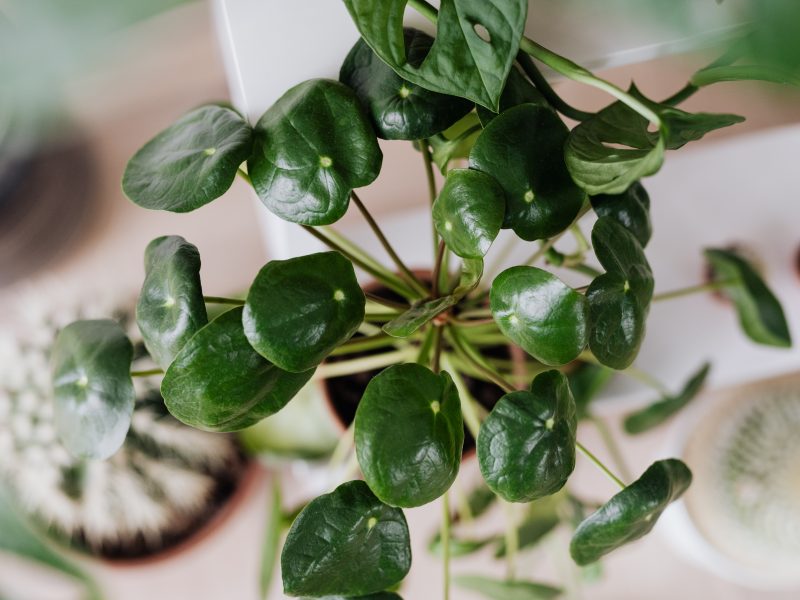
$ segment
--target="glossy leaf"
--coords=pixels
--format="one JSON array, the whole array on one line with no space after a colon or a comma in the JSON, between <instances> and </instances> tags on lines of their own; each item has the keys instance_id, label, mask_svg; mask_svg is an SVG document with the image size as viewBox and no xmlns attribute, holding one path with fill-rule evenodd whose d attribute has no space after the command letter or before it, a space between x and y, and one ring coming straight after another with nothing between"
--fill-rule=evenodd
<instances>
[{"instance_id":1,"label":"glossy leaf","mask_svg":"<svg viewBox=\"0 0 800 600\"><path fill-rule=\"evenodd\" d=\"M508 109L521 104L530 103L537 104L543 106L548 106L547 102L543 96L516 66L510 70L501 98L498 111L494 112L480 105L476 105L476 111L482 125L486 127L490 121L503 112Z\"/></svg>"},{"instance_id":2,"label":"glossy leaf","mask_svg":"<svg viewBox=\"0 0 800 600\"><path fill-rule=\"evenodd\" d=\"M302 511L292 525L283 548L281 559L284 593L294 596L301 595L320 596L331 595L354 596L378 593L402 580L411 568L411 553L407 523L401 510L382 503L363 481L351 481L341 485L332 492L312 500Z\"/></svg>"},{"instance_id":3,"label":"glossy leaf","mask_svg":"<svg viewBox=\"0 0 800 600\"><path fill-rule=\"evenodd\" d=\"M645 432L663 423L691 402L702 389L711 367L710 363L704 363L700 370L695 373L684 386L680 393L674 396L668 396L653 404L628 415L624 421L624 428L627 433L634 434Z\"/></svg>"},{"instance_id":4,"label":"glossy leaf","mask_svg":"<svg viewBox=\"0 0 800 600\"><path fill-rule=\"evenodd\" d=\"M437 498L449 489L458 472L463 448L464 434L459 395L451 378L446 372L437 374L422 365L412 363L391 366L371 379L358 406L355 419L355 443L358 460L365 479L371 489L382 501L395 506L410 507L421 506Z\"/></svg>"},{"instance_id":5,"label":"glossy leaf","mask_svg":"<svg viewBox=\"0 0 800 600\"><path fill-rule=\"evenodd\" d=\"M654 280L648 263L641 246L632 233L610 217L601 217L595 224L592 233L592 242L598 259L606 271L591 283L586 293L591 321L589 344L591 351L601 363L615 369L626 369L635 359L644 337L646 321L653 292Z\"/></svg>"},{"instance_id":6,"label":"glossy leaf","mask_svg":"<svg viewBox=\"0 0 800 600\"><path fill-rule=\"evenodd\" d=\"M135 394L130 372L133 353L133 346L120 326L112 320L76 321L60 331L53 346L51 362L54 391L55 422L59 437L64 445L71 453L80 458L105 459L114 454L124 442L131 422L135 399Z\"/></svg>"},{"instance_id":7,"label":"glossy leaf","mask_svg":"<svg viewBox=\"0 0 800 600\"><path fill-rule=\"evenodd\" d=\"M548 585L522 580L502 580L474 575L461 575L454 578L455 584L462 588L471 590L487 598L494 600L547 600L562 595L562 590Z\"/></svg>"},{"instance_id":8,"label":"glossy leaf","mask_svg":"<svg viewBox=\"0 0 800 600\"><path fill-rule=\"evenodd\" d=\"M541 269L525 266L517 266L506 270L496 277L492 285L490 297L491 311L502 333L542 363L555 366L565 364L575 359L585 347L587 342L588 307L586 299L553 275Z\"/></svg>"},{"instance_id":9,"label":"glossy leaf","mask_svg":"<svg viewBox=\"0 0 800 600\"><path fill-rule=\"evenodd\" d=\"M441 132L455 123L473 108L473 104L461 98L433 92L402 78L377 56L363 39L359 39L346 58L340 72L339 80L354 90L368 111L377 134L384 139L419 140ZM404 40L409 66L419 67L435 40L423 32L412 28L404 28Z\"/></svg>"},{"instance_id":10,"label":"glossy leaf","mask_svg":"<svg viewBox=\"0 0 800 600\"><path fill-rule=\"evenodd\" d=\"M311 377L313 369L300 373L287 372L266 360L251 347L245 335L242 324L242 307L237 307L221 315L200 330L186 343L166 372L162 382L161 391L166 405L171 414L188 425L208 431L234 431L250 426L283 408Z\"/></svg>"},{"instance_id":11,"label":"glossy leaf","mask_svg":"<svg viewBox=\"0 0 800 600\"><path fill-rule=\"evenodd\" d=\"M636 238L644 249L652 236L652 226L650 216L650 200L647 192L640 182L635 182L620 194L600 194L590 198L593 209L599 217L609 217L615 220L628 229Z\"/></svg>"},{"instance_id":12,"label":"glossy leaf","mask_svg":"<svg viewBox=\"0 0 800 600\"><path fill-rule=\"evenodd\" d=\"M249 157L252 146L252 130L243 117L229 107L208 105L196 109L159 134L138 151L128 163L122 181L123 192L134 202L145 208L183 213L197 209L223 195L231 186L239 168Z\"/></svg>"},{"instance_id":13,"label":"glossy leaf","mask_svg":"<svg viewBox=\"0 0 800 600\"><path fill-rule=\"evenodd\" d=\"M691 483L692 474L684 463L676 459L668 459L654 462L639 479L618 493L598 510L583 521L575 531L570 546L570 553L577 564L584 565L594 562L615 549L642 537L652 529L660 516L669 504L681 496Z\"/></svg>"},{"instance_id":14,"label":"glossy leaf","mask_svg":"<svg viewBox=\"0 0 800 600\"><path fill-rule=\"evenodd\" d=\"M406 53L403 32L403 21L407 0L343 0L362 36L378 55L402 77L432 91L467 98L496 111L509 72L517 53L527 17L528 0L507 0L493 5L492 10L486 10L484 0L442 0L439 9L436 40L423 62L416 67Z\"/></svg>"},{"instance_id":15,"label":"glossy leaf","mask_svg":"<svg viewBox=\"0 0 800 600\"><path fill-rule=\"evenodd\" d=\"M335 348L353 335L364 320L366 299L357 281L352 263L337 252L322 252L281 261L271 261L264 266L255 278L247 297L243 317L245 332L253 348L274 364L288 371L303 372L316 366Z\"/></svg>"},{"instance_id":16,"label":"glossy leaf","mask_svg":"<svg viewBox=\"0 0 800 600\"><path fill-rule=\"evenodd\" d=\"M370 122L354 92L344 85L333 80L313 79L291 88L263 115L256 126L253 154L248 161L248 172L258 196L268 209L286 221L308 225L326 225L336 221L346 213L352 189L372 184L380 171L382 155Z\"/></svg>"},{"instance_id":17,"label":"glossy leaf","mask_svg":"<svg viewBox=\"0 0 800 600\"><path fill-rule=\"evenodd\" d=\"M535 104L523 104L507 110L491 121L475 143L470 156L470 167L492 175L505 190L506 208L503 227L513 229L518 236L528 241L551 237L561 232L571 224L581 209L586 194L573 183L564 161L563 148L569 132L566 126L551 109Z\"/></svg>"},{"instance_id":18,"label":"glossy leaf","mask_svg":"<svg viewBox=\"0 0 800 600\"><path fill-rule=\"evenodd\" d=\"M791 347L791 337L782 307L779 302L753 267L739 255L728 250L718 249L709 249L704 252L713 270L715 280L729 282L722 291L735 305L741 327L749 338L757 343L780 347Z\"/></svg>"},{"instance_id":19,"label":"glossy leaf","mask_svg":"<svg viewBox=\"0 0 800 600\"><path fill-rule=\"evenodd\" d=\"M196 247L179 236L165 236L152 240L145 251L145 278L136 308L137 323L148 351L158 365L166 369L189 338L208 322L200 278L200 256Z\"/></svg>"},{"instance_id":20,"label":"glossy leaf","mask_svg":"<svg viewBox=\"0 0 800 600\"><path fill-rule=\"evenodd\" d=\"M558 371L552 370L538 375L533 381L530 391L519 391L504 395L494 407L481 427L477 442L477 451L480 470L488 486L501 497L510 502L528 502L554 493L563 487L575 466L576 407L566 377Z\"/></svg>"},{"instance_id":21,"label":"glossy leaf","mask_svg":"<svg viewBox=\"0 0 800 600\"><path fill-rule=\"evenodd\" d=\"M433 220L437 231L452 252L463 258L483 258L501 229L505 210L505 201L503 189L493 177L482 172L469 169L455 169L448 172L446 181L433 205Z\"/></svg>"}]
</instances>

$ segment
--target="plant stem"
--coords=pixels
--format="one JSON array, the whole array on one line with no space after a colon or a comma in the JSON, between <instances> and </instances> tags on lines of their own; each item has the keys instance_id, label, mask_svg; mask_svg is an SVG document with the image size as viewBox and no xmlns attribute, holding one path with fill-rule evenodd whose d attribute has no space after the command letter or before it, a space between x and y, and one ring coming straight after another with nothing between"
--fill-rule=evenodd
<instances>
[{"instance_id":1,"label":"plant stem","mask_svg":"<svg viewBox=\"0 0 800 600\"><path fill-rule=\"evenodd\" d=\"M141 370L131 371L130 374L131 377L144 377L162 374L165 372L160 368L154 368L147 370Z\"/></svg>"},{"instance_id":2,"label":"plant stem","mask_svg":"<svg viewBox=\"0 0 800 600\"><path fill-rule=\"evenodd\" d=\"M441 357L443 346L443 327L439 325L434 325L433 328L433 343L434 345L431 363L431 368L434 373L439 373Z\"/></svg>"},{"instance_id":3,"label":"plant stem","mask_svg":"<svg viewBox=\"0 0 800 600\"><path fill-rule=\"evenodd\" d=\"M457 390L458 390L463 417L468 430L475 440L477 440L482 419L485 418L485 412L480 404L474 399L459 372L452 361L452 356L447 353L443 353L442 358L442 363L445 369L452 377Z\"/></svg>"},{"instance_id":4,"label":"plant stem","mask_svg":"<svg viewBox=\"0 0 800 600\"><path fill-rule=\"evenodd\" d=\"M593 454L579 442L576 439L576 448L596 466L612 481L622 489L626 487L625 483L612 472Z\"/></svg>"},{"instance_id":5,"label":"plant stem","mask_svg":"<svg viewBox=\"0 0 800 600\"><path fill-rule=\"evenodd\" d=\"M766 65L734 65L732 66L720 66L708 67L699 71L692 76L690 83L700 88L709 85L720 82L745 80L760 81L785 85L800 86L800 78L796 74L786 70Z\"/></svg>"},{"instance_id":6,"label":"plant stem","mask_svg":"<svg viewBox=\"0 0 800 600\"><path fill-rule=\"evenodd\" d=\"M631 475L623 456L613 436L609 430L605 422L601 419L591 414L589 419L598 431L614 463L616 468L624 480L631 480Z\"/></svg>"},{"instance_id":7,"label":"plant stem","mask_svg":"<svg viewBox=\"0 0 800 600\"><path fill-rule=\"evenodd\" d=\"M394 345L402 341L383 333L367 337L361 337L353 338L345 342L333 350L330 355L333 356L340 356Z\"/></svg>"},{"instance_id":8,"label":"plant stem","mask_svg":"<svg viewBox=\"0 0 800 600\"><path fill-rule=\"evenodd\" d=\"M513 581L516 576L516 559L519 546L519 534L514 505L507 502L503 502L505 517L505 528L506 562L506 580Z\"/></svg>"},{"instance_id":9,"label":"plant stem","mask_svg":"<svg viewBox=\"0 0 800 600\"><path fill-rule=\"evenodd\" d=\"M225 304L236 305L240 306L245 304L245 300L231 298L211 296L204 296L203 298L205 303L210 304Z\"/></svg>"},{"instance_id":10,"label":"plant stem","mask_svg":"<svg viewBox=\"0 0 800 600\"><path fill-rule=\"evenodd\" d=\"M545 255L566 232L567 230L553 237L552 237L541 243L539 249L522 264L526 265L533 265Z\"/></svg>"},{"instance_id":11,"label":"plant stem","mask_svg":"<svg viewBox=\"0 0 800 600\"><path fill-rule=\"evenodd\" d=\"M414 348L406 348L399 350L377 355L372 355L345 361L326 363L319 366L314 374L313 378L317 380L354 374L381 368L397 363L401 363L413 358L415 352Z\"/></svg>"},{"instance_id":12,"label":"plant stem","mask_svg":"<svg viewBox=\"0 0 800 600\"><path fill-rule=\"evenodd\" d=\"M432 276L432 294L433 298L438 298L440 293L440 275L446 247L444 240L440 240L437 251Z\"/></svg>"},{"instance_id":13,"label":"plant stem","mask_svg":"<svg viewBox=\"0 0 800 600\"><path fill-rule=\"evenodd\" d=\"M463 359L474 367L479 372L483 374L491 381L507 393L516 391L516 387L509 382L501 375L485 362L478 352L467 342L461 338L460 334L456 328L451 326L447 328L450 333L451 340L456 351Z\"/></svg>"},{"instance_id":14,"label":"plant stem","mask_svg":"<svg viewBox=\"0 0 800 600\"><path fill-rule=\"evenodd\" d=\"M437 196L436 182L433 167L433 161L429 146L428 139L423 139L418 141L424 161L430 204L432 208ZM439 243L439 237L435 225L432 221L432 229L433 251L435 257Z\"/></svg>"},{"instance_id":15,"label":"plant stem","mask_svg":"<svg viewBox=\"0 0 800 600\"><path fill-rule=\"evenodd\" d=\"M567 269L586 275L590 277L595 278L601 275L603 273L590 266L583 263L575 264L570 264L565 262L562 266Z\"/></svg>"},{"instance_id":16,"label":"plant stem","mask_svg":"<svg viewBox=\"0 0 800 600\"><path fill-rule=\"evenodd\" d=\"M474 327L489 325L495 322L493 317L487 317L489 318L484 318L468 320L456 318L451 318L450 322L459 327L469 328Z\"/></svg>"},{"instance_id":17,"label":"plant stem","mask_svg":"<svg viewBox=\"0 0 800 600\"><path fill-rule=\"evenodd\" d=\"M484 307L482 308L477 308L466 310L460 313L459 314L459 318L466 319L466 318L483 317L492 317L491 309L488 307Z\"/></svg>"},{"instance_id":18,"label":"plant stem","mask_svg":"<svg viewBox=\"0 0 800 600\"><path fill-rule=\"evenodd\" d=\"M699 293L717 291L737 282L733 280L721 280L717 281L701 284L667 292L656 294L652 297L652 302L663 301Z\"/></svg>"},{"instance_id":19,"label":"plant stem","mask_svg":"<svg viewBox=\"0 0 800 600\"><path fill-rule=\"evenodd\" d=\"M401 311L405 311L409 308L409 304L392 301L377 295L369 292L365 292L365 296L367 300L388 308Z\"/></svg>"},{"instance_id":20,"label":"plant stem","mask_svg":"<svg viewBox=\"0 0 800 600\"><path fill-rule=\"evenodd\" d=\"M440 536L441 538L443 561L443 575L444 579L443 588L443 600L449 600L450 596L450 518L451 520L448 491L445 491L442 497L442 519Z\"/></svg>"},{"instance_id":21,"label":"plant stem","mask_svg":"<svg viewBox=\"0 0 800 600\"><path fill-rule=\"evenodd\" d=\"M664 396L668 396L672 394L667 387L650 374L635 367L631 366L616 372L636 380L645 385L654 389ZM603 367L605 367L594 355L588 352L582 352L578 359Z\"/></svg>"},{"instance_id":22,"label":"plant stem","mask_svg":"<svg viewBox=\"0 0 800 600\"><path fill-rule=\"evenodd\" d=\"M571 106L558 95L535 64L528 54L520 51L517 56L517 61L535 86L542 94L550 105L568 118L578 121L583 121L594 116L594 113L582 111Z\"/></svg>"},{"instance_id":23,"label":"plant stem","mask_svg":"<svg viewBox=\"0 0 800 600\"><path fill-rule=\"evenodd\" d=\"M381 229L358 196L354 190L351 194L351 198L391 259L395 264L409 284L413 288L424 296L428 295L428 290L423 284L404 263L391 245Z\"/></svg>"},{"instance_id":24,"label":"plant stem","mask_svg":"<svg viewBox=\"0 0 800 600\"><path fill-rule=\"evenodd\" d=\"M252 181L248 173L241 167L238 168L237 174L245 181L250 185L252 186Z\"/></svg>"},{"instance_id":25,"label":"plant stem","mask_svg":"<svg viewBox=\"0 0 800 600\"><path fill-rule=\"evenodd\" d=\"M696 85L694 81L690 81L680 90L668 98L662 101L661 104L674 106L683 102L699 91L700 86ZM716 67L720 67L728 65L736 61L740 55L740 51L734 46L699 72L703 72Z\"/></svg>"}]
</instances>

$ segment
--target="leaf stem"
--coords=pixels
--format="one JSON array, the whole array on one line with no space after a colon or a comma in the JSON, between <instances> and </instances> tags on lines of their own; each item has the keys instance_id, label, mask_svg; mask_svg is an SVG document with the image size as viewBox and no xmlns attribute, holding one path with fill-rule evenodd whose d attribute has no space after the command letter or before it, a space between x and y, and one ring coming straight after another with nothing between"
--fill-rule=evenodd
<instances>
[{"instance_id":1,"label":"leaf stem","mask_svg":"<svg viewBox=\"0 0 800 600\"><path fill-rule=\"evenodd\" d=\"M699 293L717 291L735 283L735 280L725 279L697 285L658 294L655 294L652 298L652 302L663 301Z\"/></svg>"},{"instance_id":2,"label":"leaf stem","mask_svg":"<svg viewBox=\"0 0 800 600\"><path fill-rule=\"evenodd\" d=\"M515 508L513 504L506 502L502 502L505 515L505 531L504 535L506 550L506 580L513 581L516 576L516 560L519 547L519 534Z\"/></svg>"},{"instance_id":3,"label":"leaf stem","mask_svg":"<svg viewBox=\"0 0 800 600\"><path fill-rule=\"evenodd\" d=\"M370 292L365 292L365 296L367 300L388 308L401 311L406 311L409 307L409 303L404 303L396 302L382 297L377 295Z\"/></svg>"},{"instance_id":4,"label":"leaf stem","mask_svg":"<svg viewBox=\"0 0 800 600\"><path fill-rule=\"evenodd\" d=\"M457 353L468 363L507 393L513 392L517 389L501 375L483 360L478 351L462 338L458 329L451 326L448 329L453 346Z\"/></svg>"},{"instance_id":5,"label":"leaf stem","mask_svg":"<svg viewBox=\"0 0 800 600\"><path fill-rule=\"evenodd\" d=\"M432 294L433 298L438 298L440 293L440 275L444 256L446 249L446 245L443 239L439 241L439 242L434 265L434 269L432 275Z\"/></svg>"},{"instance_id":6,"label":"leaf stem","mask_svg":"<svg viewBox=\"0 0 800 600\"><path fill-rule=\"evenodd\" d=\"M474 399L459 372L452 361L452 356L446 352L442 356L442 363L446 371L452 376L455 386L459 393L460 402L464 421L473 439L477 440L479 433L481 421L486 416L485 411L481 405Z\"/></svg>"},{"instance_id":7,"label":"leaf stem","mask_svg":"<svg viewBox=\"0 0 800 600\"><path fill-rule=\"evenodd\" d=\"M442 516L441 531L440 535L441 539L443 560L443 600L449 600L450 596L450 521L451 519L448 490L442 496Z\"/></svg>"},{"instance_id":8,"label":"leaf stem","mask_svg":"<svg viewBox=\"0 0 800 600\"><path fill-rule=\"evenodd\" d=\"M397 363L401 363L413 358L415 349L410 347L391 352L363 357L350 360L325 363L319 366L313 376L315 380L337 377L378 369Z\"/></svg>"},{"instance_id":9,"label":"leaf stem","mask_svg":"<svg viewBox=\"0 0 800 600\"><path fill-rule=\"evenodd\" d=\"M440 369L440 364L443 347L443 327L439 325L434 325L433 330L433 344L434 344L431 364L431 368L434 373L439 373Z\"/></svg>"},{"instance_id":10,"label":"leaf stem","mask_svg":"<svg viewBox=\"0 0 800 600\"><path fill-rule=\"evenodd\" d=\"M154 369L142 370L135 370L130 372L130 377L144 377L163 374L164 370L160 368L152 368Z\"/></svg>"},{"instance_id":11,"label":"leaf stem","mask_svg":"<svg viewBox=\"0 0 800 600\"><path fill-rule=\"evenodd\" d=\"M433 161L428 141L426 138L418 141L424 161L430 204L432 208L437 196L436 182L433 167ZM439 237L435 225L432 221L432 229L433 251L435 257L439 243Z\"/></svg>"},{"instance_id":12,"label":"leaf stem","mask_svg":"<svg viewBox=\"0 0 800 600\"><path fill-rule=\"evenodd\" d=\"M249 175L246 170L245 170L240 166L238 169L237 174L245 181L250 185L253 186L252 181Z\"/></svg>"},{"instance_id":13,"label":"leaf stem","mask_svg":"<svg viewBox=\"0 0 800 600\"><path fill-rule=\"evenodd\" d=\"M371 336L353 338L340 345L331 352L330 356L339 356L366 351L394 345L401 341L386 334L382 333Z\"/></svg>"},{"instance_id":14,"label":"leaf stem","mask_svg":"<svg viewBox=\"0 0 800 600\"><path fill-rule=\"evenodd\" d=\"M657 391L664 396L672 395L669 389L652 375L633 366L630 366L625 369L620 370L616 372L636 380L645 385ZM603 367L605 367L594 355L588 352L582 352L578 359Z\"/></svg>"},{"instance_id":15,"label":"leaf stem","mask_svg":"<svg viewBox=\"0 0 800 600\"><path fill-rule=\"evenodd\" d=\"M576 448L598 468L612 481L622 489L626 487L625 483L612 472L592 453L579 442L576 439Z\"/></svg>"},{"instance_id":16,"label":"leaf stem","mask_svg":"<svg viewBox=\"0 0 800 600\"><path fill-rule=\"evenodd\" d=\"M571 106L558 95L535 64L528 54L520 51L517 56L517 61L535 86L542 94L550 105L568 118L578 121L583 121L594 116L594 113L582 111Z\"/></svg>"},{"instance_id":17,"label":"leaf stem","mask_svg":"<svg viewBox=\"0 0 800 600\"><path fill-rule=\"evenodd\" d=\"M203 298L205 303L210 304L227 304L240 306L245 304L245 300L232 298L211 296L204 296Z\"/></svg>"},{"instance_id":18,"label":"leaf stem","mask_svg":"<svg viewBox=\"0 0 800 600\"><path fill-rule=\"evenodd\" d=\"M351 198L391 259L395 264L409 284L416 291L426 297L428 293L427 288L423 284L404 263L391 245L381 229L354 190L351 194Z\"/></svg>"},{"instance_id":19,"label":"leaf stem","mask_svg":"<svg viewBox=\"0 0 800 600\"><path fill-rule=\"evenodd\" d=\"M616 468L625 480L631 480L630 471L624 458L614 438L605 422L598 417L590 414L589 419L596 428L614 463Z\"/></svg>"}]
</instances>

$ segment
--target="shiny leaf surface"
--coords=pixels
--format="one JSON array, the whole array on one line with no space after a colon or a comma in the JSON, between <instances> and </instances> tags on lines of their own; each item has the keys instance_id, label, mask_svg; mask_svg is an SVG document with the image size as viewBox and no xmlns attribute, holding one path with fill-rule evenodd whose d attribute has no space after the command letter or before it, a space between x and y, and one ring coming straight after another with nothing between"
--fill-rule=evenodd
<instances>
[{"instance_id":1,"label":"shiny leaf surface","mask_svg":"<svg viewBox=\"0 0 800 600\"><path fill-rule=\"evenodd\" d=\"M491 121L475 143L470 155L470 167L493 176L505 190L506 208L503 227L513 229L518 236L528 241L552 237L570 225L580 211L585 195L573 182L564 162L563 149L569 132L566 126L551 109L535 104L522 104L506 111Z\"/></svg>"},{"instance_id":2,"label":"shiny leaf surface","mask_svg":"<svg viewBox=\"0 0 800 600\"><path fill-rule=\"evenodd\" d=\"M252 131L249 125L237 112L224 106L208 105L196 109L159 134L138 151L127 165L122 182L123 191L133 202L145 208L171 211L180 213L195 210L221 196L230 188L239 168L249 157L252 146Z\"/></svg>"},{"instance_id":3,"label":"shiny leaf surface","mask_svg":"<svg viewBox=\"0 0 800 600\"><path fill-rule=\"evenodd\" d=\"M315 367L335 348L354 334L364 318L366 298L357 281L352 263L337 252L322 252L281 261L271 261L261 269L250 288L244 309L243 320L246 336L253 348L275 365L288 371L301 372Z\"/></svg>"},{"instance_id":4,"label":"shiny leaf surface","mask_svg":"<svg viewBox=\"0 0 800 600\"><path fill-rule=\"evenodd\" d=\"M326 225L337 221L347 211L351 190L373 183L380 170L382 155L370 122L354 92L344 85L333 80L313 79L302 83L290 89L263 115L256 126L253 153L248 162L248 172L257 193L267 208L284 220L307 225Z\"/></svg>"},{"instance_id":5,"label":"shiny leaf surface","mask_svg":"<svg viewBox=\"0 0 800 600\"><path fill-rule=\"evenodd\" d=\"M332 595L353 596L375 594L401 581L409 571L411 563L411 553L407 523L401 510L382 503L363 481L351 481L341 485L332 492L318 497L308 504L293 523L284 545L281 558L284 592L293 596L303 595L318 596Z\"/></svg>"},{"instance_id":6,"label":"shiny leaf surface","mask_svg":"<svg viewBox=\"0 0 800 600\"><path fill-rule=\"evenodd\" d=\"M134 348L122 328L112 320L75 321L60 331L53 346L51 359L56 428L61 441L70 452L79 458L107 459L117 451L123 443L129 429L135 401L135 394L130 372Z\"/></svg>"},{"instance_id":7,"label":"shiny leaf surface","mask_svg":"<svg viewBox=\"0 0 800 600\"><path fill-rule=\"evenodd\" d=\"M419 364L404 364L388 367L370 381L358 406L355 419L355 442L358 460L366 481L372 490L382 501L395 506L410 507L421 506L437 498L449 489L458 472L463 448L464 434L459 396L451 377L445 372L438 374Z\"/></svg>"},{"instance_id":8,"label":"shiny leaf surface","mask_svg":"<svg viewBox=\"0 0 800 600\"><path fill-rule=\"evenodd\" d=\"M486 127L491 120L501 113L508 109L521 104L531 103L543 106L548 106L546 101L542 95L516 66L511 68L505 87L501 96L498 112L494 112L480 105L476 105L476 111L482 125Z\"/></svg>"},{"instance_id":9,"label":"shiny leaf surface","mask_svg":"<svg viewBox=\"0 0 800 600\"><path fill-rule=\"evenodd\" d=\"M200 278L200 256L196 247L179 236L165 236L152 240L145 251L145 278L136 308L136 319L147 349L157 364L165 370L189 338L208 322Z\"/></svg>"},{"instance_id":10,"label":"shiny leaf surface","mask_svg":"<svg viewBox=\"0 0 800 600\"><path fill-rule=\"evenodd\" d=\"M162 382L161 391L168 409L173 416L190 426L209 431L234 431L250 426L283 408L311 377L313 369L300 373L287 372L266 360L251 347L244 333L242 322L243 308L237 307L219 316L195 334L184 346L168 369Z\"/></svg>"},{"instance_id":11,"label":"shiny leaf surface","mask_svg":"<svg viewBox=\"0 0 800 600\"><path fill-rule=\"evenodd\" d=\"M590 198L592 206L598 217L609 217L615 220L628 229L636 238L644 249L652 236L652 226L650 216L650 200L647 192L640 182L635 182L621 194L601 194Z\"/></svg>"},{"instance_id":12,"label":"shiny leaf surface","mask_svg":"<svg viewBox=\"0 0 800 600\"><path fill-rule=\"evenodd\" d=\"M514 392L504 395L494 407L480 429L477 444L478 459L481 472L488 486L501 497L510 502L528 502L554 493L563 487L575 466L576 409L566 377L558 371L552 370L536 376L530 390Z\"/></svg>"}]
</instances>

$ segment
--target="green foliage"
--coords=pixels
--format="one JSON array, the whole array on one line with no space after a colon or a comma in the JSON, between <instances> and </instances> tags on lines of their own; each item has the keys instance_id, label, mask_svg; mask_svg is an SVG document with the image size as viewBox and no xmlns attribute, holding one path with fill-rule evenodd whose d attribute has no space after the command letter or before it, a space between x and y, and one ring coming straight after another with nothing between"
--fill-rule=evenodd
<instances>
[{"instance_id":1,"label":"green foliage","mask_svg":"<svg viewBox=\"0 0 800 600\"><path fill-rule=\"evenodd\" d=\"M455 578L455 583L460 587L474 591L486 598L493 600L547 600L562 595L562 590L548 585L522 580L500 580L482 576L472 575L462 575Z\"/></svg>"},{"instance_id":2,"label":"green foliage","mask_svg":"<svg viewBox=\"0 0 800 600\"><path fill-rule=\"evenodd\" d=\"M442 495L452 484L459 470L464 439L464 434L459 395L450 376L445 372L437 374L419 364L404 364L390 367L373 377L363 395L355 417L355 441L358 460L365 479L374 493L387 504L404 507L414 507L428 503Z\"/></svg>"},{"instance_id":3,"label":"green foliage","mask_svg":"<svg viewBox=\"0 0 800 600\"><path fill-rule=\"evenodd\" d=\"M111 320L76 321L61 330L54 343L51 360L57 432L66 448L78 458L106 459L115 453L123 443L129 429L135 400L135 394L130 373L133 351L132 343L118 324Z\"/></svg>"},{"instance_id":4,"label":"green foliage","mask_svg":"<svg viewBox=\"0 0 800 600\"><path fill-rule=\"evenodd\" d=\"M620 194L599 194L590 198L592 206L598 217L609 217L615 220L628 229L636 238L644 249L652 236L652 226L650 216L650 199L647 192L640 182L635 182Z\"/></svg>"},{"instance_id":5,"label":"green foliage","mask_svg":"<svg viewBox=\"0 0 800 600\"><path fill-rule=\"evenodd\" d=\"M379 592L401 581L410 570L411 558L408 528L402 511L382 503L363 481L351 481L313 500L305 507L291 526L281 556L284 593L294 596L302 595L319 596L331 595L356 596Z\"/></svg>"},{"instance_id":6,"label":"green foliage","mask_svg":"<svg viewBox=\"0 0 800 600\"><path fill-rule=\"evenodd\" d=\"M480 105L476 105L476 112L484 129L488 123L498 115L508 109L521 104L536 104L544 107L548 107L547 103L542 95L517 67L513 67L509 73L506 84L500 99L499 110L494 112Z\"/></svg>"}]
</instances>

